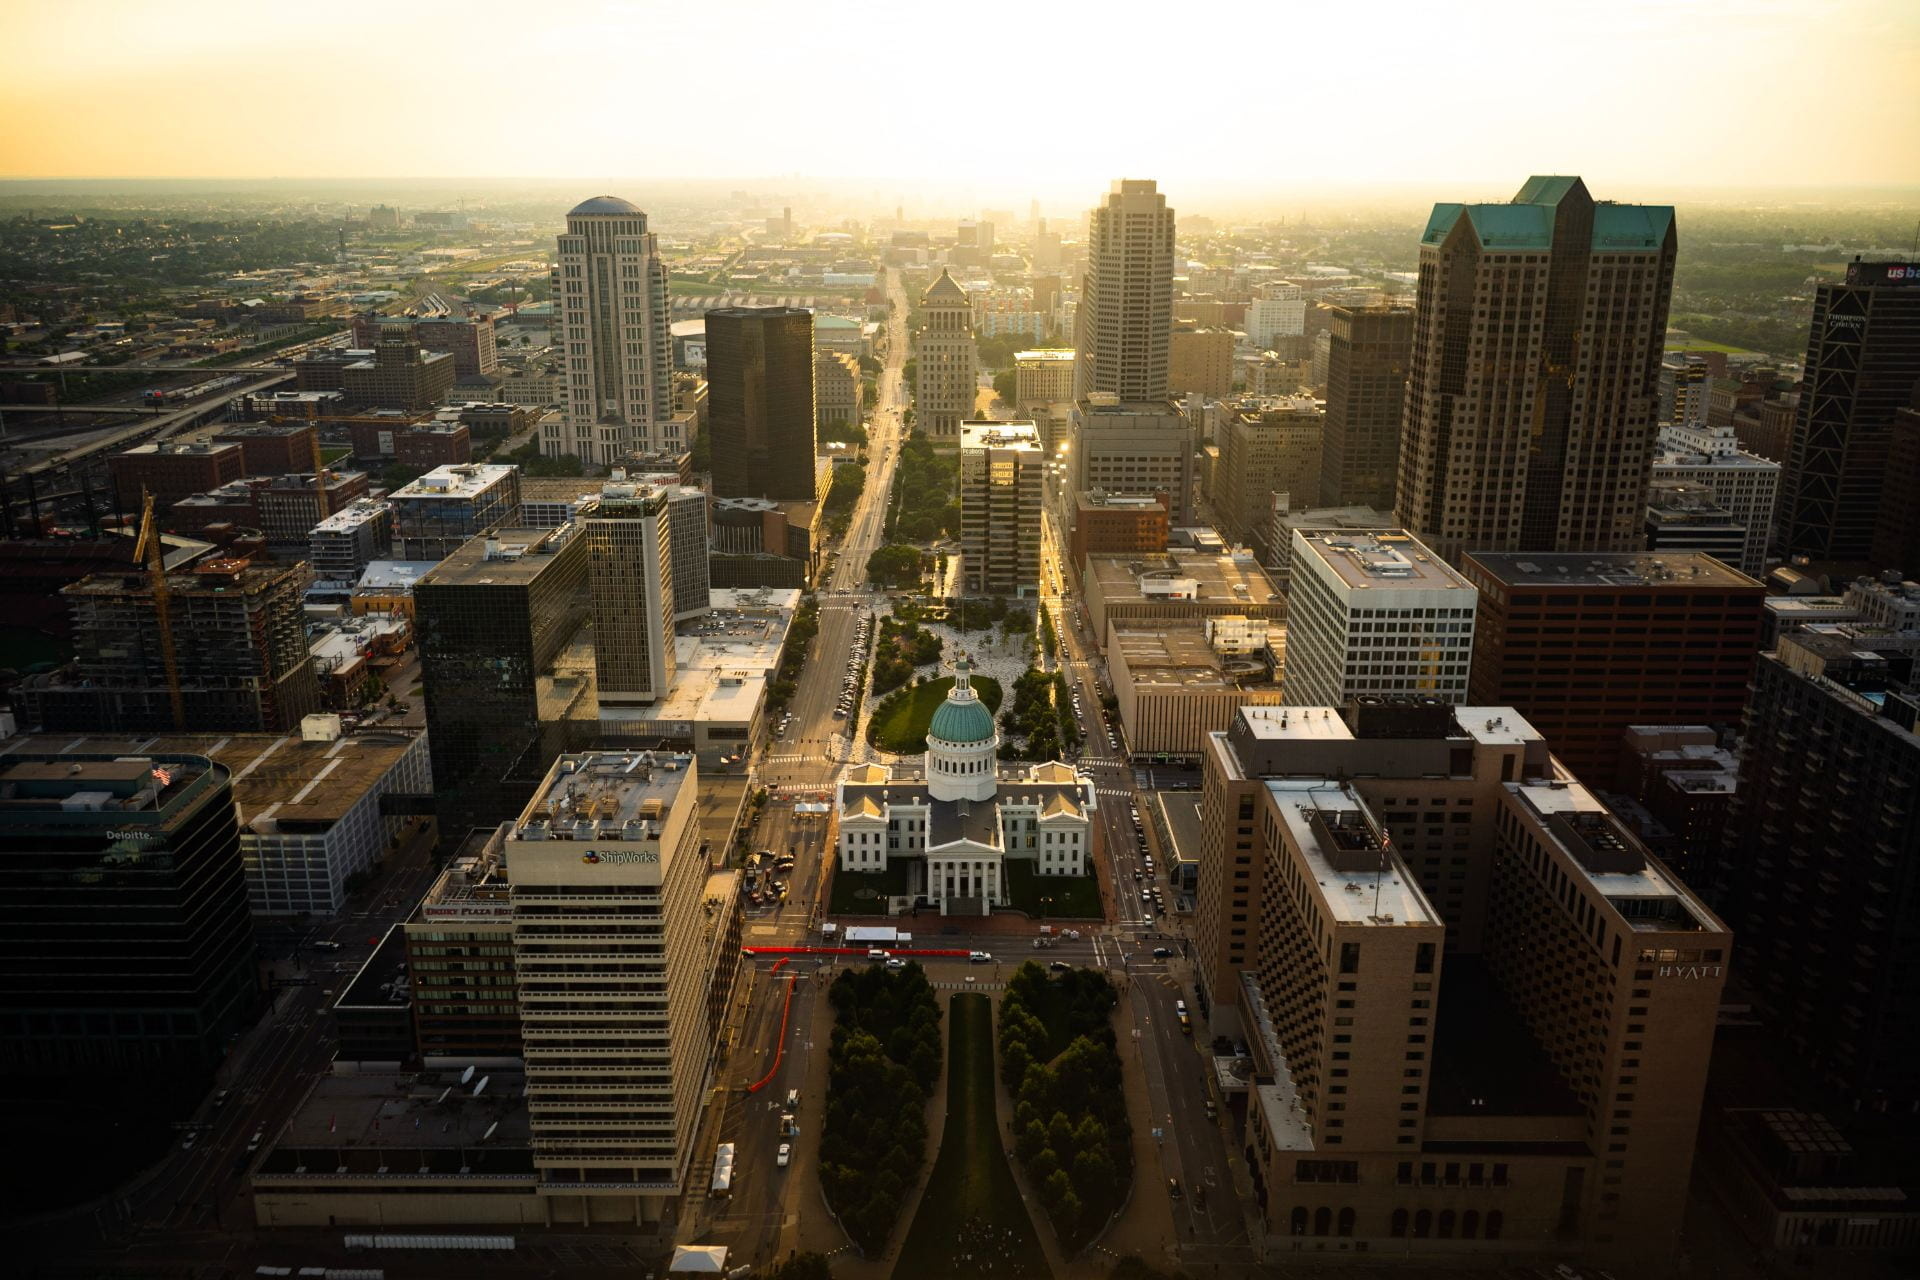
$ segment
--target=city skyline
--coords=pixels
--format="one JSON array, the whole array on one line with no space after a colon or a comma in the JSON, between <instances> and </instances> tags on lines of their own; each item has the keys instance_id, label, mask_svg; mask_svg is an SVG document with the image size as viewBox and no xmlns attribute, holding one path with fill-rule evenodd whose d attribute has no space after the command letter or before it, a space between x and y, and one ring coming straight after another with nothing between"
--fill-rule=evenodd
<instances>
[{"instance_id":1,"label":"city skyline","mask_svg":"<svg viewBox=\"0 0 1920 1280\"><path fill-rule=\"evenodd\" d=\"M752 93L704 97L700 129L632 131L624 103L635 58L678 70L695 67L739 85L777 85L796 68L847 57L843 25L783 6L749 2L740 23L765 38L719 51L701 17L612 2L585 7L572 22L550 23L503 6L344 4L340 22L315 27L290 10L203 0L163 9L117 2L80 11L36 6L0 20L17 58L0 102L11 123L0 177L382 177L499 173L503 155L526 177L627 173L695 178L762 172L845 178L887 173L889 182L959 178L953 158L968 155L981 177L1069 190L1125 173L1153 173L1169 191L1247 171L1232 110L1208 112L1177 97L1146 95L1110 106L1109 128L1076 143L1066 163L1044 149L984 149L978 112L954 112L930 122L913 113L876 111L866 122L865 145L847 148L802 121L772 128ZM1240 47L1350 48L1363 59L1306 57L1287 71L1292 101L1340 101L1340 129L1301 132L1291 147L1286 182L1491 182L1508 171L1579 172L1631 198L1639 184L1740 185L1767 181L1773 155L1796 154L1795 181L1833 186L1886 182L1889 156L1912 153L1920 137L1910 86L1920 77L1920 10L1896 0L1836 0L1832 3L1534 4L1498 0L1459 20L1436 25L1421 6L1314 12L1231 5L1208 15ZM620 120L619 128L553 131L539 112L509 114L469 131L305 129L313 94L284 92L282 55L297 51L308 66L357 66L372 22L386 47L459 53L462 34L504 25L528 67L578 57L584 31L606 73L569 76L572 118ZM982 31L1016 30L1025 49L1070 51L1096 65L1122 65L1140 55L1127 24L1094 22L1086 4L975 10ZM1438 75L1445 66L1543 66L1576 46L1593 74L1555 77L1555 110L1529 110L1479 77ZM952 32L930 14L866 14L861 48L888 60L930 55ZM200 77L246 110L153 110L153 103ZM1705 149L1657 142L1734 129L1767 145ZM1849 59L1845 76L1808 76L1838 39L1873 56ZM94 73L78 107L61 80L81 46ZM444 104L445 80L432 76L396 96ZM1662 91L1622 96L1608 66L1632 66L1635 81ZM1427 131L1417 150L1405 145L1425 121L1486 125ZM1715 57L1702 58L1688 28L1713 29ZM305 79L324 98L333 80Z\"/></svg>"}]
</instances>

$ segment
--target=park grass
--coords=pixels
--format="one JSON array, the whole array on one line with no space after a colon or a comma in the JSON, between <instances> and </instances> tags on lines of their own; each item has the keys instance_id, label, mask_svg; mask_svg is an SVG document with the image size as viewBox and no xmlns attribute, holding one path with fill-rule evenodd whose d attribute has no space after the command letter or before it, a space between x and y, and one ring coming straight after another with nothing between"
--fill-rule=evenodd
<instances>
[{"instance_id":1,"label":"park grass","mask_svg":"<svg viewBox=\"0 0 1920 1280\"><path fill-rule=\"evenodd\" d=\"M889 862L886 870L875 872L857 872L835 869L832 873L829 908L834 915L852 914L885 915L888 896L903 896L907 893L909 864L904 860L896 859Z\"/></svg>"},{"instance_id":2,"label":"park grass","mask_svg":"<svg viewBox=\"0 0 1920 1280\"><path fill-rule=\"evenodd\" d=\"M949 1053L946 1118L937 1159L892 1274L900 1280L944 1280L948 1277L1043 1277L1049 1274L1045 1254L1010 1168L996 1119L991 1006L986 995L961 993L952 997L948 1021Z\"/></svg>"},{"instance_id":3,"label":"park grass","mask_svg":"<svg viewBox=\"0 0 1920 1280\"><path fill-rule=\"evenodd\" d=\"M888 703L877 709L869 724L868 736L871 743L880 749L901 754L914 754L926 751L926 734L934 713L945 700L954 683L953 677L944 677L887 694ZM976 674L971 677L971 686L988 710L997 714L1003 696L997 680Z\"/></svg>"},{"instance_id":4,"label":"park grass","mask_svg":"<svg viewBox=\"0 0 1920 1280\"><path fill-rule=\"evenodd\" d=\"M1664 346L1664 350L1685 353L1700 353L1717 352L1729 354L1760 354L1749 349L1695 338L1691 338L1683 342L1668 340Z\"/></svg>"},{"instance_id":5,"label":"park grass","mask_svg":"<svg viewBox=\"0 0 1920 1280\"><path fill-rule=\"evenodd\" d=\"M1092 873L1082 876L1042 876L1030 860L1009 858L1003 863L1010 905L1028 913L1038 922L1043 916L1042 896L1051 899L1044 907L1044 919L1049 920L1097 920L1105 918L1097 877Z\"/></svg>"}]
</instances>

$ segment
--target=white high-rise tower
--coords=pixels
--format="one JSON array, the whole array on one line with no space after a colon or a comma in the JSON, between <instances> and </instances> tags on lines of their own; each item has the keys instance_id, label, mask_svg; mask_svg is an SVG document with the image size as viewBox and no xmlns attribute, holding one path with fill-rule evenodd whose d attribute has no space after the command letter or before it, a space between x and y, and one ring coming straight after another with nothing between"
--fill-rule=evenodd
<instances>
[{"instance_id":1,"label":"white high-rise tower","mask_svg":"<svg viewBox=\"0 0 1920 1280\"><path fill-rule=\"evenodd\" d=\"M672 420L669 322L666 269L643 211L622 198L599 195L580 204L567 214L567 233L560 236L552 293L556 314L554 341L563 354L567 449L589 465L617 466L629 452L685 449L693 442L681 439L682 425Z\"/></svg>"},{"instance_id":2,"label":"white high-rise tower","mask_svg":"<svg viewBox=\"0 0 1920 1280\"><path fill-rule=\"evenodd\" d=\"M1123 402L1163 402L1167 397L1172 304L1175 215L1152 179L1116 181L1105 201L1090 213L1087 264L1077 315L1076 401L1094 392L1112 393Z\"/></svg>"}]
</instances>

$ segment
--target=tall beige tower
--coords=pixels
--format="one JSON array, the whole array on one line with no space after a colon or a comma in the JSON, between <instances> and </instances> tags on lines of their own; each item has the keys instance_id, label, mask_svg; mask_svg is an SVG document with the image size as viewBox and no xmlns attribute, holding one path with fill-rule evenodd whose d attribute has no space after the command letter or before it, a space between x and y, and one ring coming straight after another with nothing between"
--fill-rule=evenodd
<instances>
[{"instance_id":1,"label":"tall beige tower","mask_svg":"<svg viewBox=\"0 0 1920 1280\"><path fill-rule=\"evenodd\" d=\"M655 702L667 695L676 669L673 564L668 490L642 485L610 483L581 511L588 545L588 578L592 601L598 699L603 706Z\"/></svg>"},{"instance_id":2,"label":"tall beige tower","mask_svg":"<svg viewBox=\"0 0 1920 1280\"><path fill-rule=\"evenodd\" d=\"M958 446L961 422L973 416L977 382L977 350L973 332L970 296L944 270L921 297L922 325L916 338L915 357L917 364L915 399L916 426L937 444Z\"/></svg>"},{"instance_id":3,"label":"tall beige tower","mask_svg":"<svg viewBox=\"0 0 1920 1280\"><path fill-rule=\"evenodd\" d=\"M556 311L556 344L564 354L566 413L564 449L590 465L617 466L629 452L678 451L692 446L672 412L666 269L644 211L622 198L601 195L581 203L567 214L567 232L558 238L552 293Z\"/></svg>"},{"instance_id":4,"label":"tall beige tower","mask_svg":"<svg viewBox=\"0 0 1920 1280\"><path fill-rule=\"evenodd\" d=\"M1596 203L1578 177L1535 176L1507 204L1437 204L1423 233L1396 500L1403 524L1452 563L1465 551L1626 551L1642 546L1645 495L1658 417L1659 379L1676 252L1673 207Z\"/></svg>"},{"instance_id":5,"label":"tall beige tower","mask_svg":"<svg viewBox=\"0 0 1920 1280\"><path fill-rule=\"evenodd\" d=\"M1111 393L1124 402L1162 401L1168 396L1175 216L1153 180L1117 180L1105 201L1090 213L1087 266L1076 317L1076 401L1094 392Z\"/></svg>"}]
</instances>

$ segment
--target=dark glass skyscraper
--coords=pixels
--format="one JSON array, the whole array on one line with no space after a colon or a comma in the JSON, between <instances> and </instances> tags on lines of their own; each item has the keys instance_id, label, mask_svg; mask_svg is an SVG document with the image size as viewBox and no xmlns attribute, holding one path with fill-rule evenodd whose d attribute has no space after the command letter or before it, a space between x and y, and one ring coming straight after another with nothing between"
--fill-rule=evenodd
<instances>
[{"instance_id":1,"label":"dark glass skyscraper","mask_svg":"<svg viewBox=\"0 0 1920 1280\"><path fill-rule=\"evenodd\" d=\"M796 308L725 308L706 312L708 412L714 496L751 497L812 501L817 499L812 312Z\"/></svg>"},{"instance_id":2,"label":"dark glass skyscraper","mask_svg":"<svg viewBox=\"0 0 1920 1280\"><path fill-rule=\"evenodd\" d=\"M1920 1022L1914 1018L1911 958L1920 952L1920 926L1912 909L1920 879L1920 695L1900 634L1865 628L1835 633L1800 631L1782 637L1778 651L1759 657L1743 735L1739 780L1715 877L1717 906L1738 937L1737 972L1778 1045L1860 1110L1910 1117L1920 1102Z\"/></svg>"},{"instance_id":3,"label":"dark glass skyscraper","mask_svg":"<svg viewBox=\"0 0 1920 1280\"><path fill-rule=\"evenodd\" d=\"M1321 460L1319 506L1366 505L1385 512L1394 506L1407 372L1413 333L1413 310L1404 307L1334 308L1330 312L1327 392Z\"/></svg>"},{"instance_id":4,"label":"dark glass skyscraper","mask_svg":"<svg viewBox=\"0 0 1920 1280\"><path fill-rule=\"evenodd\" d=\"M1920 376L1920 264L1850 262L1844 282L1820 285L1816 294L1801 393L1782 479L1778 525L1783 551L1821 561L1862 561L1870 558L1896 412L1912 403Z\"/></svg>"},{"instance_id":5,"label":"dark glass skyscraper","mask_svg":"<svg viewBox=\"0 0 1920 1280\"><path fill-rule=\"evenodd\" d=\"M258 1003L255 954L229 771L202 756L111 757L17 753L0 760L0 1071L19 1076L114 1074L136 1089L143 1073L194 1075L211 1069Z\"/></svg>"},{"instance_id":6,"label":"dark glass skyscraper","mask_svg":"<svg viewBox=\"0 0 1920 1280\"><path fill-rule=\"evenodd\" d=\"M434 786L441 829L456 839L473 825L495 825L516 815L565 742L565 722L593 713L590 683L578 672L557 671L556 663L589 615L586 543L578 523L548 529L500 530L467 543L416 584L414 596ZM589 653L581 659L588 671L594 663Z\"/></svg>"}]
</instances>

